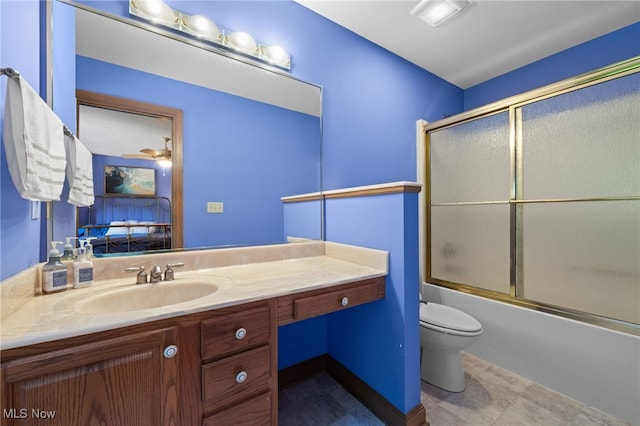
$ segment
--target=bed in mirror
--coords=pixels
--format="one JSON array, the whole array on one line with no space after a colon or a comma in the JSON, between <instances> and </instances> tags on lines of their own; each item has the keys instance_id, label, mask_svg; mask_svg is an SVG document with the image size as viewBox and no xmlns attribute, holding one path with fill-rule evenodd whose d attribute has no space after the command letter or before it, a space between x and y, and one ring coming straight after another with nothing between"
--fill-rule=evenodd
<instances>
[{"instance_id":1,"label":"bed in mirror","mask_svg":"<svg viewBox=\"0 0 640 426\"><path fill-rule=\"evenodd\" d=\"M182 193L183 170L182 153L182 110L81 90L77 90L77 132L83 143L93 154L94 187L96 199L92 206L77 208L76 213L76 236L79 240L90 239L94 254L126 253L168 249L183 246Z\"/></svg>"},{"instance_id":2,"label":"bed in mirror","mask_svg":"<svg viewBox=\"0 0 640 426\"><path fill-rule=\"evenodd\" d=\"M78 3L64 1L67 5L76 7L76 86L78 90L78 134L83 141L83 117L91 103L83 100L86 94L115 98L181 111L181 131L178 135L174 118L170 146L172 167L155 171L157 190L162 182L170 181L170 189L156 195L168 198L170 206L171 248L178 249L283 243L290 237L322 239L321 203L315 203L309 212L307 223L315 222L313 229L294 235L288 234L284 197L320 192L321 188L321 88L287 74L268 70L212 52L159 33L127 18L110 15ZM158 161L129 158L146 149L158 151L162 149L164 135L149 135L157 141L135 136L116 152L100 154L100 147L94 147L94 179L97 195L104 196L104 166L130 166L132 161ZM59 216L54 208L53 239L71 235L69 223L73 223L74 233L83 226L91 226L77 213L73 221ZM109 217L101 216L101 232L110 232L110 223L126 221L161 222L161 217L145 220L118 213ZM104 143L118 146L123 138L111 131ZM130 110L93 105L102 109L135 113ZM132 223L112 227L126 227L138 230L143 228ZM136 162L132 167L145 167Z\"/></svg>"}]
</instances>

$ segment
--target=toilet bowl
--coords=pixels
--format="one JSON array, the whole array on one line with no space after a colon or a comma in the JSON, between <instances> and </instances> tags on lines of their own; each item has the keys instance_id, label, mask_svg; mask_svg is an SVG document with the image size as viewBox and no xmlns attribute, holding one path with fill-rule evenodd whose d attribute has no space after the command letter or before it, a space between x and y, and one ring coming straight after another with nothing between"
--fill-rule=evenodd
<instances>
[{"instance_id":1,"label":"toilet bowl","mask_svg":"<svg viewBox=\"0 0 640 426\"><path fill-rule=\"evenodd\" d=\"M482 326L475 318L461 311L451 307L431 302L420 301L421 377L424 381L451 392L462 392L466 386L461 351L472 345L479 337L482 332Z\"/></svg>"}]
</instances>

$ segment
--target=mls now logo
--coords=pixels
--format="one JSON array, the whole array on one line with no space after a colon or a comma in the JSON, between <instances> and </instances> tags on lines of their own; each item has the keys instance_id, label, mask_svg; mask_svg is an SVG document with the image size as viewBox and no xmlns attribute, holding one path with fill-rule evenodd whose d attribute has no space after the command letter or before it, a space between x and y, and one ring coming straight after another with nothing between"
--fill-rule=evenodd
<instances>
[{"instance_id":1,"label":"mls now logo","mask_svg":"<svg viewBox=\"0 0 640 426\"><path fill-rule=\"evenodd\" d=\"M13 419L23 419L28 417L28 410L25 408L18 409L14 408L10 408L12 409L3 409L3 416L4 418Z\"/></svg>"},{"instance_id":2,"label":"mls now logo","mask_svg":"<svg viewBox=\"0 0 640 426\"><path fill-rule=\"evenodd\" d=\"M25 419L29 417L39 419L53 419L57 413L54 411L50 411L38 409L34 408L29 411L28 409L24 408L12 408L10 409L3 409L3 417L9 419Z\"/></svg>"}]
</instances>

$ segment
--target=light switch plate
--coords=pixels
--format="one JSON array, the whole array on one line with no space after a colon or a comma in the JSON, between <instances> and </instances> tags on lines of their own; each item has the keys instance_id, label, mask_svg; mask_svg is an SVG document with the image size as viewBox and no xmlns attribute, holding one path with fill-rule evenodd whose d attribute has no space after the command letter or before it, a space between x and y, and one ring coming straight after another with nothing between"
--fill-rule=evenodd
<instances>
[{"instance_id":1,"label":"light switch plate","mask_svg":"<svg viewBox=\"0 0 640 426\"><path fill-rule=\"evenodd\" d=\"M207 202L207 212L210 213L223 213L224 211L224 207L223 202Z\"/></svg>"}]
</instances>

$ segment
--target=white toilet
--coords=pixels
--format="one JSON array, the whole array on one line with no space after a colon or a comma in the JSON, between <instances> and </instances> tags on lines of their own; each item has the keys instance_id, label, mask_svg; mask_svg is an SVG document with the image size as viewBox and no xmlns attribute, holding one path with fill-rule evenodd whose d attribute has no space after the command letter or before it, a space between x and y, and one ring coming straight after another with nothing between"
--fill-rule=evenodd
<instances>
[{"instance_id":1,"label":"white toilet","mask_svg":"<svg viewBox=\"0 0 640 426\"><path fill-rule=\"evenodd\" d=\"M472 345L478 338L482 332L482 326L475 318L461 311L451 307L431 302L420 301L421 372L421 377L424 381L451 392L462 392L466 386L461 351Z\"/></svg>"}]
</instances>

